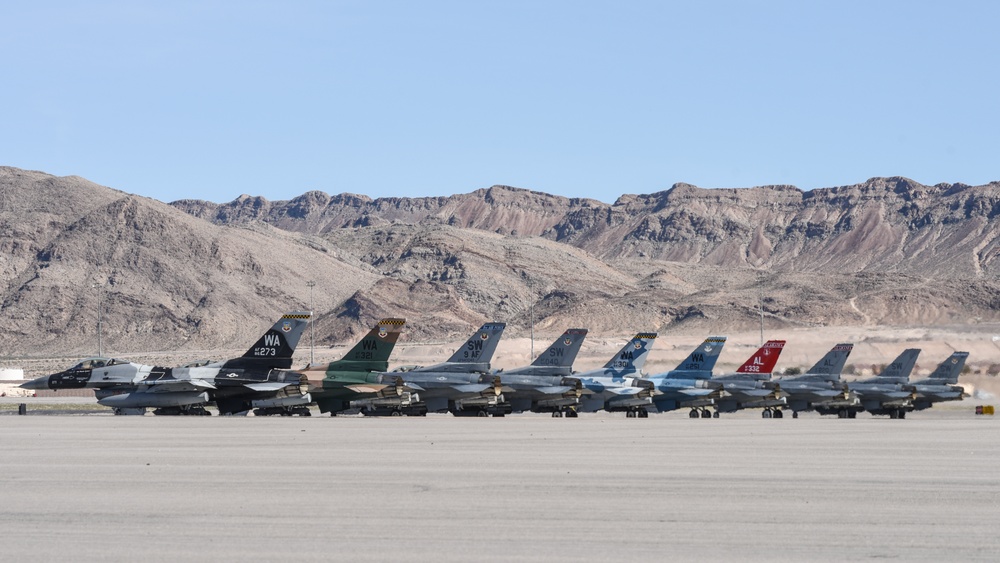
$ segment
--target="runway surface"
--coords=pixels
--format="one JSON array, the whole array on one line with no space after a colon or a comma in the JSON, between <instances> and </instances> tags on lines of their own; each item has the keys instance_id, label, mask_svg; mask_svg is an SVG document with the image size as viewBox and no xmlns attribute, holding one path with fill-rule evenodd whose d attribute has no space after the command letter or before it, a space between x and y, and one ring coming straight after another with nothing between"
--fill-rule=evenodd
<instances>
[{"instance_id":1,"label":"runway surface","mask_svg":"<svg viewBox=\"0 0 1000 563\"><path fill-rule=\"evenodd\" d=\"M582 560L997 560L1000 556L1000 419L973 416L966 408L913 414L907 420L809 418L765 420L750 415L704 420L669 415L637 420L603 414L567 420L532 415L490 419L431 416L424 418L327 418L39 416L0 416L0 467L2 482L0 558L8 561L343 560L519 560L523 561Z\"/></svg>"}]
</instances>

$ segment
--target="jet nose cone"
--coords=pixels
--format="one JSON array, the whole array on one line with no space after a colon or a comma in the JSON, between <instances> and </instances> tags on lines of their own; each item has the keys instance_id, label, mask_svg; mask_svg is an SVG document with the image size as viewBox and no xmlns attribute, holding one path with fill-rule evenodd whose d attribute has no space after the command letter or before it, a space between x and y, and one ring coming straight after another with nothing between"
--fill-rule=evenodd
<instances>
[{"instance_id":1,"label":"jet nose cone","mask_svg":"<svg viewBox=\"0 0 1000 563\"><path fill-rule=\"evenodd\" d=\"M24 383L19 386L24 389L37 390L43 390L49 388L49 380L50 376L43 376Z\"/></svg>"}]
</instances>

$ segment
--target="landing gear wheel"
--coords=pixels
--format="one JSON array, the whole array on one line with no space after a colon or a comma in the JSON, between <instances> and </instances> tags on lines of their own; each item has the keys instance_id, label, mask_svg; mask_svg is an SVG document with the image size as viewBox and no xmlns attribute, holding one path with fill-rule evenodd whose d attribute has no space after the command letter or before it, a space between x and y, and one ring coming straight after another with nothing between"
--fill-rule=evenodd
<instances>
[{"instance_id":1,"label":"landing gear wheel","mask_svg":"<svg viewBox=\"0 0 1000 563\"><path fill-rule=\"evenodd\" d=\"M793 411L792 416L793 419L797 419L798 417L798 411Z\"/></svg>"},{"instance_id":2,"label":"landing gear wheel","mask_svg":"<svg viewBox=\"0 0 1000 563\"><path fill-rule=\"evenodd\" d=\"M689 418L699 418L699 414L698 410L694 409L692 409L689 414Z\"/></svg>"},{"instance_id":3,"label":"landing gear wheel","mask_svg":"<svg viewBox=\"0 0 1000 563\"><path fill-rule=\"evenodd\" d=\"M762 411L762 418L768 419L772 418L772 414L770 410L766 409Z\"/></svg>"},{"instance_id":4,"label":"landing gear wheel","mask_svg":"<svg viewBox=\"0 0 1000 563\"><path fill-rule=\"evenodd\" d=\"M488 413L484 410L480 410L477 414L478 417L487 417L488 415Z\"/></svg>"},{"instance_id":5,"label":"landing gear wheel","mask_svg":"<svg viewBox=\"0 0 1000 563\"><path fill-rule=\"evenodd\" d=\"M710 418L712 417L712 413L708 410L706 409L701 411L701 418L705 419ZM716 416L717 418L717 413Z\"/></svg>"},{"instance_id":6,"label":"landing gear wheel","mask_svg":"<svg viewBox=\"0 0 1000 563\"><path fill-rule=\"evenodd\" d=\"M402 412L398 410L393 410L395 411L392 411L390 416L397 417L402 416L403 413Z\"/></svg>"},{"instance_id":7,"label":"landing gear wheel","mask_svg":"<svg viewBox=\"0 0 1000 563\"><path fill-rule=\"evenodd\" d=\"M565 416L568 418L577 418L578 416L578 412L573 410L570 410L566 411Z\"/></svg>"},{"instance_id":8,"label":"landing gear wheel","mask_svg":"<svg viewBox=\"0 0 1000 563\"><path fill-rule=\"evenodd\" d=\"M562 412L558 411L554 411L553 413L552 411L552 417L555 418L559 418L563 416Z\"/></svg>"},{"instance_id":9,"label":"landing gear wheel","mask_svg":"<svg viewBox=\"0 0 1000 563\"><path fill-rule=\"evenodd\" d=\"M712 413L712 418L719 418L720 416L719 412L717 411L716 411Z\"/></svg>"},{"instance_id":10,"label":"landing gear wheel","mask_svg":"<svg viewBox=\"0 0 1000 563\"><path fill-rule=\"evenodd\" d=\"M775 409L773 412L773 417L776 418L783 418L783 411L779 409Z\"/></svg>"},{"instance_id":11,"label":"landing gear wheel","mask_svg":"<svg viewBox=\"0 0 1000 563\"><path fill-rule=\"evenodd\" d=\"M838 411L838 418L848 418L848 413L846 410L842 409Z\"/></svg>"},{"instance_id":12,"label":"landing gear wheel","mask_svg":"<svg viewBox=\"0 0 1000 563\"><path fill-rule=\"evenodd\" d=\"M848 412L848 418L853 419L855 419L857 416L858 412L853 410Z\"/></svg>"},{"instance_id":13,"label":"landing gear wheel","mask_svg":"<svg viewBox=\"0 0 1000 563\"><path fill-rule=\"evenodd\" d=\"M633 411L627 411L626 414L626 418L634 418L636 415L637 414Z\"/></svg>"},{"instance_id":14,"label":"landing gear wheel","mask_svg":"<svg viewBox=\"0 0 1000 563\"><path fill-rule=\"evenodd\" d=\"M640 418L648 418L649 414L647 410L645 409L641 409L637 412L637 416Z\"/></svg>"},{"instance_id":15,"label":"landing gear wheel","mask_svg":"<svg viewBox=\"0 0 1000 563\"><path fill-rule=\"evenodd\" d=\"M905 419L906 417L906 411L900 410L898 419Z\"/></svg>"}]
</instances>

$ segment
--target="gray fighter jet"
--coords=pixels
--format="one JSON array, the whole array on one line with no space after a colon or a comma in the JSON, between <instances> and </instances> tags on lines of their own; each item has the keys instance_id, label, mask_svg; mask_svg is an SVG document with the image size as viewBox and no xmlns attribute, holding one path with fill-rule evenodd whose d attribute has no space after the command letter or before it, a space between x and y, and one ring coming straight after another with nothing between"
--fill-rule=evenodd
<instances>
[{"instance_id":1,"label":"gray fighter jet","mask_svg":"<svg viewBox=\"0 0 1000 563\"><path fill-rule=\"evenodd\" d=\"M550 412L555 416L577 417L576 408L583 392L580 380L568 378L572 375L572 366L587 334L588 329L568 329L558 338L528 366L495 372L500 378L503 388L512 389L505 396L513 412Z\"/></svg>"},{"instance_id":2,"label":"gray fighter jet","mask_svg":"<svg viewBox=\"0 0 1000 563\"><path fill-rule=\"evenodd\" d=\"M727 413L750 408L762 408L762 418L783 418L781 407L785 405L785 397L780 391L766 388L765 384L770 380L771 375L785 344L785 340L771 340L766 342L734 372L715 376L705 382L709 386L717 390L718 394L713 396L715 411L712 416L716 419L721 412ZM690 417L696 417L693 410Z\"/></svg>"},{"instance_id":3,"label":"gray fighter jet","mask_svg":"<svg viewBox=\"0 0 1000 563\"><path fill-rule=\"evenodd\" d=\"M293 353L312 313L294 312L284 315L241 357L215 363L203 362L174 368L144 365L111 358L90 358L63 372L41 377L21 385L28 389L66 389L93 388L99 404L111 407L116 414L144 414L147 408L155 408L154 414L208 415L205 404L214 401L223 415L248 411L254 399L301 401L308 398L306 376L285 370L291 367Z\"/></svg>"},{"instance_id":4,"label":"gray fighter jet","mask_svg":"<svg viewBox=\"0 0 1000 563\"><path fill-rule=\"evenodd\" d=\"M647 418L654 391L652 383L641 381L643 367L653 344L657 336L656 332L638 333L614 356L601 368L572 375L572 379L580 381L583 393L579 409L589 413L603 409L612 412L625 412L627 417Z\"/></svg>"},{"instance_id":5,"label":"gray fighter jet","mask_svg":"<svg viewBox=\"0 0 1000 563\"><path fill-rule=\"evenodd\" d=\"M936 368L927 378L913 382L903 388L916 393L913 403L914 410L922 410L930 407L937 402L960 400L964 397L964 387L957 385L958 379L964 367L969 353L964 351L957 351L940 364Z\"/></svg>"},{"instance_id":6,"label":"gray fighter jet","mask_svg":"<svg viewBox=\"0 0 1000 563\"><path fill-rule=\"evenodd\" d=\"M921 349L906 349L877 376L867 379L848 383L848 389L858 395L861 403L858 407L818 407L814 409L822 415L836 414L840 417L855 417L850 413L865 409L873 415L887 415L891 418L905 418L906 412L913 410L914 392L906 388L910 375Z\"/></svg>"},{"instance_id":7,"label":"gray fighter jet","mask_svg":"<svg viewBox=\"0 0 1000 563\"><path fill-rule=\"evenodd\" d=\"M428 412L451 412L457 416L501 416L510 412L510 405L504 402L500 377L490 373L490 362L505 328L505 323L487 323L478 330L445 362L429 366L382 373L373 384L350 386L359 393L374 394L375 396L349 402L352 408L358 408L364 415L375 416L422 415Z\"/></svg>"},{"instance_id":8,"label":"gray fighter jet","mask_svg":"<svg viewBox=\"0 0 1000 563\"><path fill-rule=\"evenodd\" d=\"M853 343L840 343L835 346L804 374L778 378L764 383L765 388L779 390L784 393L787 406L792 412L793 418L797 418L799 412L821 409L836 410L841 418L853 418L860 407L860 401L856 393L850 391L840 377L847 360L853 348Z\"/></svg>"},{"instance_id":9,"label":"gray fighter jet","mask_svg":"<svg viewBox=\"0 0 1000 563\"><path fill-rule=\"evenodd\" d=\"M708 382L712 377L712 372L726 341L725 336L710 336L697 347L674 369L667 372L646 376L642 381L652 385L656 391L652 401L657 412L666 412L682 408L691 408L691 418L703 417L708 419L713 415L706 408L713 405L716 397L720 396L716 387Z\"/></svg>"}]
</instances>

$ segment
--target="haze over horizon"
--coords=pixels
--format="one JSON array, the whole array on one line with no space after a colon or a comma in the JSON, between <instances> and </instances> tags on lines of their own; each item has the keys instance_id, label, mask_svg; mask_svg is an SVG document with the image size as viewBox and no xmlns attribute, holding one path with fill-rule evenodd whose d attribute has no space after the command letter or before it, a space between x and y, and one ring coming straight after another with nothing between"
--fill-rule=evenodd
<instances>
[{"instance_id":1,"label":"haze over horizon","mask_svg":"<svg viewBox=\"0 0 1000 563\"><path fill-rule=\"evenodd\" d=\"M959 182L974 185L1000 180L995 165L1000 114L996 109L998 49L992 28L1000 9L993 3L841 2L803 5L779 1L679 4L590 2L272 2L84 3L44 1L7 7L0 56L9 78L0 101L8 110L0 143L1 165L83 177L106 186L168 202L188 198L225 202L246 194L284 201L311 190L376 197L453 195L499 184L610 203L623 193L653 193L681 181L703 187L745 187L787 183L805 190L859 183L876 176L904 176L926 185Z\"/></svg>"}]
</instances>

